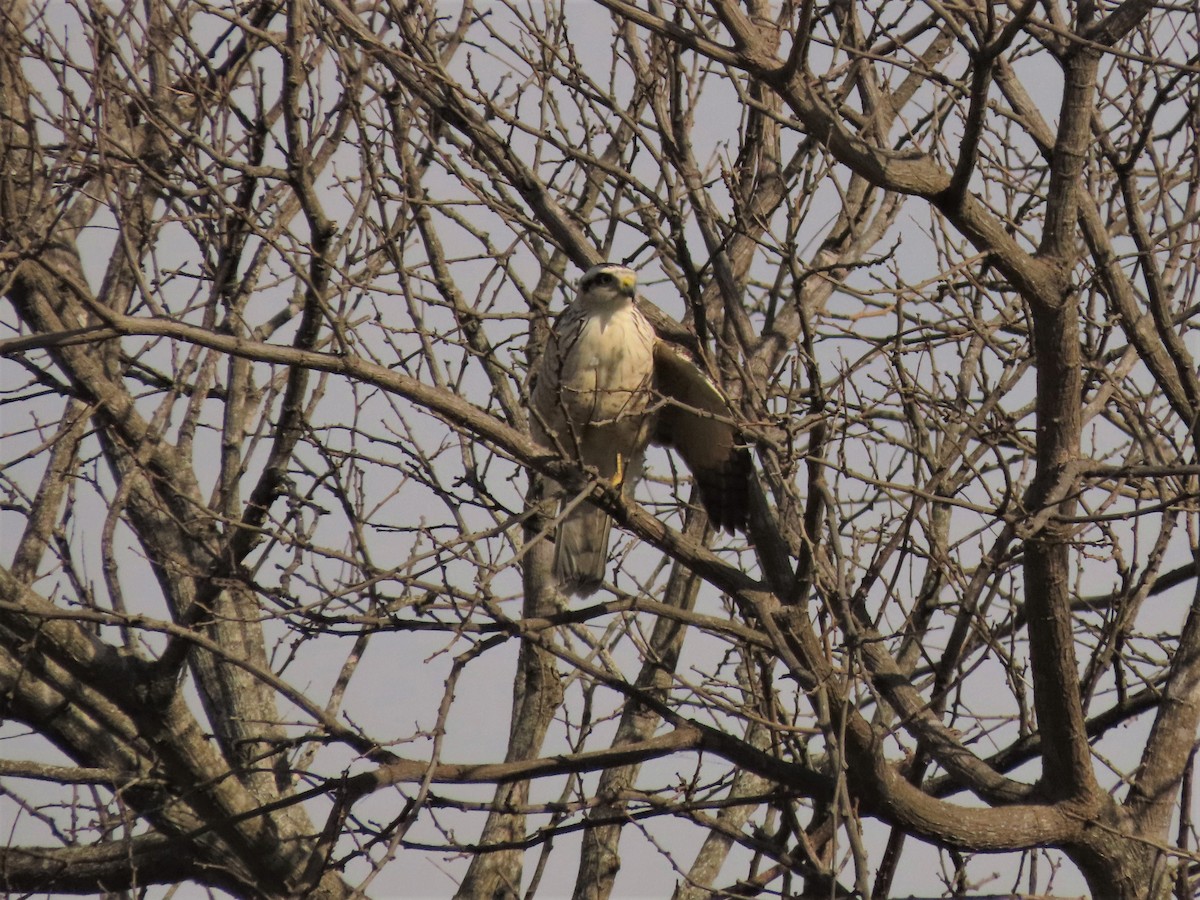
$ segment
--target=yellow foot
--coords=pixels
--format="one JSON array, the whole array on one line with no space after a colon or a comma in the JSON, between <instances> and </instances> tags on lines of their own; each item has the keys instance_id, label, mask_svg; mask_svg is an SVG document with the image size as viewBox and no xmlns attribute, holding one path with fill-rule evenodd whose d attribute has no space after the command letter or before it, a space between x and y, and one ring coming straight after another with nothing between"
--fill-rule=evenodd
<instances>
[{"instance_id":1,"label":"yellow foot","mask_svg":"<svg viewBox=\"0 0 1200 900\"><path fill-rule=\"evenodd\" d=\"M623 455L619 453L616 456L616 470L611 482L612 486L618 489L622 486L625 477L624 460Z\"/></svg>"}]
</instances>

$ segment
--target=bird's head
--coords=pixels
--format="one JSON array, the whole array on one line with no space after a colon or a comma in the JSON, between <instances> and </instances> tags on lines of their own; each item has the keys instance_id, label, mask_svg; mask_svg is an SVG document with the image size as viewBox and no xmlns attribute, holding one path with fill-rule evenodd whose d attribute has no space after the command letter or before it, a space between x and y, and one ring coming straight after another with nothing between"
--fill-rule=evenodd
<instances>
[{"instance_id":1,"label":"bird's head","mask_svg":"<svg viewBox=\"0 0 1200 900\"><path fill-rule=\"evenodd\" d=\"M602 304L634 299L636 294L637 276L633 270L618 264L604 263L592 267L584 275L580 282L580 297L584 302Z\"/></svg>"}]
</instances>

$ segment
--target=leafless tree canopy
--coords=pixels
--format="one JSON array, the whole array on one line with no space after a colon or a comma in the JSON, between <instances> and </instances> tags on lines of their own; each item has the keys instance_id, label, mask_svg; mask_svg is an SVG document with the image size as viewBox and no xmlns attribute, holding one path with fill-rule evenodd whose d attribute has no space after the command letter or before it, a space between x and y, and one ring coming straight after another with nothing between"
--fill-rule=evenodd
<instances>
[{"instance_id":1,"label":"leafless tree canopy","mask_svg":"<svg viewBox=\"0 0 1200 900\"><path fill-rule=\"evenodd\" d=\"M189 882L238 896L786 896L1042 894L1192 898L1200 880L1193 778L1200 700L1200 14L1195 3L1062 0L850 2L318 0L19 0L0 11L0 219L4 557L0 577L0 889L23 894L120 892ZM687 349L725 391L755 467L749 535L714 537L678 460L659 450L635 499L529 438L528 374L581 269L606 258L636 266L659 335ZM585 602L565 600L549 573L554 522L542 475L618 521L606 587Z\"/></svg>"}]
</instances>

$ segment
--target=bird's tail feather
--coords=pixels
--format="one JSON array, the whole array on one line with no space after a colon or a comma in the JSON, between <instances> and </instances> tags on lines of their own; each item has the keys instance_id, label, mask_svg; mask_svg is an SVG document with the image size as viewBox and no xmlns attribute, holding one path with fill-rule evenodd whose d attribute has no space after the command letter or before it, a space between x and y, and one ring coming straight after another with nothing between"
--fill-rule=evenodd
<instances>
[{"instance_id":1,"label":"bird's tail feather","mask_svg":"<svg viewBox=\"0 0 1200 900\"><path fill-rule=\"evenodd\" d=\"M563 591L583 596L591 595L602 583L605 575L612 520L609 514L585 502L571 511L558 527L556 538L554 573Z\"/></svg>"}]
</instances>

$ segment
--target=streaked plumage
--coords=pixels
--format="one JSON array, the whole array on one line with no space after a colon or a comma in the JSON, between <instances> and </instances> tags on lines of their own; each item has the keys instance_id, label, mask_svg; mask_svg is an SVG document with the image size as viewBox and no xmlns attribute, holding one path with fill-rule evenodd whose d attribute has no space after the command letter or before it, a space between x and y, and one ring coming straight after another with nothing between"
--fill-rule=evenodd
<instances>
[{"instance_id":1,"label":"streaked plumage","mask_svg":"<svg viewBox=\"0 0 1200 900\"><path fill-rule=\"evenodd\" d=\"M690 360L658 339L650 323L636 306L636 273L622 266L604 263L589 270L581 281L578 299L560 316L548 341L532 393L532 431L537 441L597 469L601 477L612 480L620 470L622 491L630 494L640 477L645 448L651 440L674 447L692 471L714 527L745 530L750 459L746 448L738 446L735 428L713 416L728 418L727 401ZM565 591L589 595L604 579L612 519L586 500L570 507L575 498L564 498L562 509L568 509L556 531L555 574Z\"/></svg>"}]
</instances>

